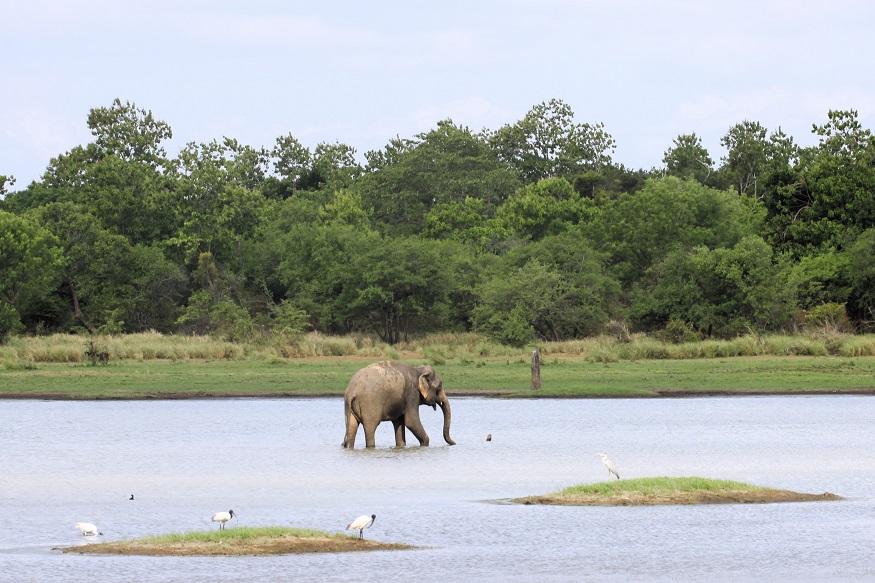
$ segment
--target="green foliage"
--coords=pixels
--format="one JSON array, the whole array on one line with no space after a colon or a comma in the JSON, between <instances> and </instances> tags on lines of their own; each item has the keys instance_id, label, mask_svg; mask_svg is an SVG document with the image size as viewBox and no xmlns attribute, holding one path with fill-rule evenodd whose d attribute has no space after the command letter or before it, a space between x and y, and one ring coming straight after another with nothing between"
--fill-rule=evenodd
<instances>
[{"instance_id":1,"label":"green foliage","mask_svg":"<svg viewBox=\"0 0 875 583\"><path fill-rule=\"evenodd\" d=\"M0 175L0 204L4 203L3 202L3 198L7 195L9 191L8 189L15 184L16 179L12 176Z\"/></svg>"},{"instance_id":2,"label":"green foliage","mask_svg":"<svg viewBox=\"0 0 875 583\"><path fill-rule=\"evenodd\" d=\"M305 311L298 308L289 299L284 299L279 304L271 306L271 315L273 319L273 328L275 332L282 335L295 337L300 335L308 325L309 316Z\"/></svg>"},{"instance_id":3,"label":"green foliage","mask_svg":"<svg viewBox=\"0 0 875 583\"><path fill-rule=\"evenodd\" d=\"M58 281L60 268L63 260L57 239L48 231L39 228L31 221L0 210L0 345L4 342L9 334L19 329L21 314L27 311L29 306L47 296Z\"/></svg>"},{"instance_id":4,"label":"green foliage","mask_svg":"<svg viewBox=\"0 0 875 583\"><path fill-rule=\"evenodd\" d=\"M678 319L672 319L667 324L661 335L667 341L677 344L696 341L701 339L701 334L692 328L688 323Z\"/></svg>"},{"instance_id":5,"label":"green foliage","mask_svg":"<svg viewBox=\"0 0 875 583\"><path fill-rule=\"evenodd\" d=\"M574 114L570 107L560 100L553 99L535 106L518 122L504 126L489 136L489 141L501 160L519 173L523 180L529 183L547 178L571 175L588 171L600 172L602 168L610 164L611 154L615 148L615 141L604 129L603 124L578 124L573 121Z\"/></svg>"},{"instance_id":6,"label":"green foliage","mask_svg":"<svg viewBox=\"0 0 875 583\"><path fill-rule=\"evenodd\" d=\"M593 216L595 212L592 202L582 198L565 178L548 178L526 186L519 190L497 210L496 219L498 223L521 236L536 241L548 235L556 235L568 229L569 227Z\"/></svg>"},{"instance_id":7,"label":"green foliage","mask_svg":"<svg viewBox=\"0 0 875 583\"><path fill-rule=\"evenodd\" d=\"M852 285L852 289L848 299L849 311L854 319L863 323L867 328L871 328L875 322L875 228L870 228L865 231L857 238L848 251L848 279Z\"/></svg>"},{"instance_id":8,"label":"green foliage","mask_svg":"<svg viewBox=\"0 0 875 583\"><path fill-rule=\"evenodd\" d=\"M509 252L490 268L481 284L475 290L476 304L472 311L472 321L476 328L503 342L518 346L533 339L556 340L583 336L596 333L607 323L614 301L619 297L619 285L605 272L603 255L591 249L579 228L559 235L546 238L538 243L520 247Z\"/></svg>"},{"instance_id":9,"label":"green foliage","mask_svg":"<svg viewBox=\"0 0 875 583\"><path fill-rule=\"evenodd\" d=\"M623 194L615 200L604 203L587 229L600 248L609 254L615 273L625 285L640 281L648 270L654 269L671 251L702 246L710 248L736 244L743 236L756 232L757 226L742 198L704 186L693 180L684 180L674 177L647 180L642 190L632 194Z\"/></svg>"},{"instance_id":10,"label":"green foliage","mask_svg":"<svg viewBox=\"0 0 875 583\"><path fill-rule=\"evenodd\" d=\"M468 128L456 125L449 119L438 123L436 128L406 141L396 140L389 144L384 152L370 152L371 170L357 184L364 206L372 210L374 219L389 230L406 234L417 234L421 232L432 209L476 200L487 216L519 186L518 178L506 169L482 136L472 134ZM446 230L438 226L437 232Z\"/></svg>"},{"instance_id":11,"label":"green foliage","mask_svg":"<svg viewBox=\"0 0 875 583\"><path fill-rule=\"evenodd\" d=\"M675 320L692 324L697 331L727 337L743 333L751 328L760 329L775 329L788 323L795 307L793 299L787 285L788 269L783 263L773 261L771 248L760 237L747 237L731 248L710 249L703 247L672 252L663 263L655 285L637 288L630 310L630 316L640 327L657 328Z\"/></svg>"},{"instance_id":12,"label":"green foliage","mask_svg":"<svg viewBox=\"0 0 875 583\"><path fill-rule=\"evenodd\" d=\"M151 111L140 109L130 102L123 104L117 97L110 107L95 108L90 111L86 122L95 138L95 144L101 153L101 157L114 156L127 161L142 161L156 165L162 165L166 160L166 153L161 145L162 141L172 138L172 130L167 123L154 118Z\"/></svg>"},{"instance_id":13,"label":"green foliage","mask_svg":"<svg viewBox=\"0 0 875 583\"><path fill-rule=\"evenodd\" d=\"M702 184L706 183L712 172L714 163L709 154L702 144L701 138L694 134L682 134L673 140L673 146L664 153L663 162L666 167L666 174L684 179L694 179Z\"/></svg>"},{"instance_id":14,"label":"green foliage","mask_svg":"<svg viewBox=\"0 0 875 583\"><path fill-rule=\"evenodd\" d=\"M821 254L805 256L792 266L789 276L788 284L795 294L797 302L800 308L807 309L826 303L839 303L844 304L848 299L852 290L852 286L849 279L851 272L849 262L851 257L846 253L841 253L830 250Z\"/></svg>"},{"instance_id":15,"label":"green foliage","mask_svg":"<svg viewBox=\"0 0 875 583\"><path fill-rule=\"evenodd\" d=\"M845 305L837 303L827 303L812 307L805 315L806 327L817 328L827 328L835 330L848 331L849 327L849 322L846 313Z\"/></svg>"},{"instance_id":16,"label":"green foliage","mask_svg":"<svg viewBox=\"0 0 875 583\"><path fill-rule=\"evenodd\" d=\"M822 252L829 249L841 249L849 244L864 230L875 227L875 138L869 130L861 128L856 111L829 111L827 124L812 129L821 138L818 146L801 151L798 172L784 177L769 200L769 220L776 235L776 244L798 256Z\"/></svg>"},{"instance_id":17,"label":"green foliage","mask_svg":"<svg viewBox=\"0 0 875 583\"><path fill-rule=\"evenodd\" d=\"M430 241L414 237L401 240L385 238L375 240L370 248L361 250L356 255L342 281L342 290L337 301L338 309L355 328L375 332L384 342L396 344L413 333L428 331L446 324L450 306L449 296L452 289L453 264L460 249L454 244Z\"/></svg>"},{"instance_id":18,"label":"green foliage","mask_svg":"<svg viewBox=\"0 0 875 583\"><path fill-rule=\"evenodd\" d=\"M177 202L180 210L181 225L177 234L167 242L180 249L187 261L194 261L201 252L209 252L222 262L239 259L238 252L243 240L252 237L260 221L265 200L253 187L257 185L263 170L260 166L267 162L259 155L253 155L234 141L226 138L224 143L212 142L199 144L189 143L183 148L176 163Z\"/></svg>"},{"instance_id":19,"label":"green foliage","mask_svg":"<svg viewBox=\"0 0 875 583\"><path fill-rule=\"evenodd\" d=\"M576 123L571 107L556 99L537 104L517 122L475 133L446 119L411 139L394 138L383 150L366 152L364 169L350 145L322 141L312 151L288 133L269 150L247 146L230 137L185 145L173 160L164 151L171 127L146 110L116 98L110 106L91 109L86 122L94 140L51 158L41 179L11 193L12 177L0 176L1 209L54 237L59 268L40 284L36 275L54 272L26 258L41 254L15 243L0 268L18 270L0 281L0 291L8 298L0 309L0 333L86 330L125 333L147 330L199 332L262 342L273 336L284 338L284 354L298 354L300 333L309 327L324 334L378 335L392 344L425 332L479 329L516 347L532 341L577 339L599 333L611 319L684 338L680 322L695 332L726 337L799 324L802 313L826 304L845 304L850 328L864 331L875 322L875 137L859 123L857 111L830 111L826 123L812 127L820 143L800 150L790 136L748 120L730 127L721 142L727 151L717 169L697 134L680 134L664 154L664 170L632 170L611 161L615 143L602 124ZM606 363L617 356L602 351Z\"/></svg>"}]
</instances>

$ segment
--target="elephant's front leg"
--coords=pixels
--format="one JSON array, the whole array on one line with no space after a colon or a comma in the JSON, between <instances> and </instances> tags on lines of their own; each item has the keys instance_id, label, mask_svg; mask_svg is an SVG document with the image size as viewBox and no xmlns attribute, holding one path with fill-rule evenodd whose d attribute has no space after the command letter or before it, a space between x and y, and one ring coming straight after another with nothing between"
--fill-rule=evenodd
<instances>
[{"instance_id":1,"label":"elephant's front leg","mask_svg":"<svg viewBox=\"0 0 875 583\"><path fill-rule=\"evenodd\" d=\"M429 438L422 425L418 415L418 410L416 415L405 414L406 426L414 435L419 441L421 446L429 446Z\"/></svg>"},{"instance_id":2,"label":"elephant's front leg","mask_svg":"<svg viewBox=\"0 0 875 583\"><path fill-rule=\"evenodd\" d=\"M404 420L404 416L400 417L392 420L395 432L396 447L406 447L406 440Z\"/></svg>"}]
</instances>

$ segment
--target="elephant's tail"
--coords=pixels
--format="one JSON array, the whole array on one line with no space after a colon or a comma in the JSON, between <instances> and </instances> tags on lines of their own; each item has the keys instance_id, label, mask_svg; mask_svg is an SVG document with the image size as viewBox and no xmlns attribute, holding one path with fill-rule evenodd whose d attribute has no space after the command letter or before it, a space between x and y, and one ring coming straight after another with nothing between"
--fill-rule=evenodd
<instances>
[{"instance_id":1,"label":"elephant's tail","mask_svg":"<svg viewBox=\"0 0 875 583\"><path fill-rule=\"evenodd\" d=\"M345 398L344 414L345 412L345 433L342 445L343 448L346 448L350 446L349 442L350 434L349 436L350 417L352 416L351 405Z\"/></svg>"}]
</instances>

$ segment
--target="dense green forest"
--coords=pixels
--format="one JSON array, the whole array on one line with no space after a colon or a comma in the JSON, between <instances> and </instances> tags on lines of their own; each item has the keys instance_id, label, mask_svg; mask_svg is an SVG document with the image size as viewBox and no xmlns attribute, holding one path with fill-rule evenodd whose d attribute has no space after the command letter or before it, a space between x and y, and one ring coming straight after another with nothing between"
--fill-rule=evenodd
<instances>
[{"instance_id":1,"label":"dense green forest","mask_svg":"<svg viewBox=\"0 0 875 583\"><path fill-rule=\"evenodd\" d=\"M535 105L523 118L494 130L474 132L447 119L411 138L397 138L360 160L349 144L322 142L311 151L291 134L277 138L273 149L248 147L232 138L187 144L171 159L162 144L173 136L170 125L131 103L118 101L90 111L86 120L94 140L51 159L42 178L16 191L12 177L0 176L0 343L12 334L88 331L114 334L152 330L168 333L215 334L232 340L305 331L375 334L390 344L427 332L476 330L506 344L577 338L605 332L655 331L673 338L728 337L751 332L788 331L827 324L851 331L870 331L875 318L875 137L860 125L856 111L829 111L824 124L812 126L819 143L801 149L790 136L748 120L734 125L720 140L726 153L716 162L695 133L678 135L665 151L662 168L632 170L613 160L615 143L603 124L576 123L571 108L559 99Z\"/></svg>"}]
</instances>

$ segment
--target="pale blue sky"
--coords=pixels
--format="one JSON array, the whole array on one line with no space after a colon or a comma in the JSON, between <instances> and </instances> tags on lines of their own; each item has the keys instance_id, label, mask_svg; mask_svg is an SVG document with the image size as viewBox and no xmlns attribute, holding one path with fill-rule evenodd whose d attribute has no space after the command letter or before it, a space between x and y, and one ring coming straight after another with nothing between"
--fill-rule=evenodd
<instances>
[{"instance_id":1,"label":"pale blue sky","mask_svg":"<svg viewBox=\"0 0 875 583\"><path fill-rule=\"evenodd\" d=\"M159 0L135 3L105 0L0 0L0 174L15 175L17 189L40 177L50 158L92 139L85 122L90 107L109 106L115 98L133 102L170 124L175 137L166 147L174 157L183 143L232 137L252 146L271 147L278 136L291 133L311 149L320 141L347 143L362 153L383 147L393 136L410 137L447 118L476 130L516 122L535 104L557 97L572 106L578 122L602 123L617 142L614 160L633 168L660 167L663 154L678 134L697 132L716 161L725 153L718 142L731 125L749 118L772 130L780 126L804 146L815 143L810 126L825 122L828 109L856 109L865 128L875 127L875 34L875 3L867 0L664 0L510 0L418 2L400 1Z\"/></svg>"}]
</instances>

